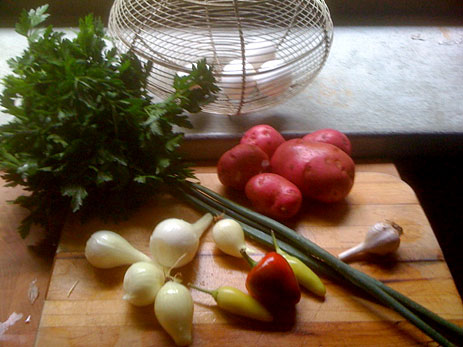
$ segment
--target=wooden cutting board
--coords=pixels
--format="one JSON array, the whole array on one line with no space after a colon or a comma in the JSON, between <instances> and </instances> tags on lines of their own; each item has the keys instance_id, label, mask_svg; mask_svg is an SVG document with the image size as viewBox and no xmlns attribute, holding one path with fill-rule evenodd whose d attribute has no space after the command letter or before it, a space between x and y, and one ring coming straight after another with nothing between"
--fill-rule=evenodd
<instances>
[{"instance_id":1,"label":"wooden cutting board","mask_svg":"<svg viewBox=\"0 0 463 347\"><path fill-rule=\"evenodd\" d=\"M105 229L116 231L145 253L149 254L148 240L156 224L167 217L178 217L193 222L202 214L173 197L165 196L149 203L129 220L119 224L106 224L97 220L81 225L77 220L69 220L65 226L55 259L54 267L45 301L36 342L37 346L166 346L174 344L156 321L152 306L137 308L122 300L122 281L126 267L107 270L96 269L87 262L83 252L86 240L95 231ZM354 188L345 202L331 205L307 203L298 219L287 223L294 229L335 255L362 241L368 228L379 220L392 219L404 228L402 243L396 255L386 259L354 262L353 266L380 280L445 318L463 326L463 306L441 251L427 219L412 189L395 175L364 171L357 172ZM218 309L209 295L192 290L195 303L193 346L313 346L336 346L340 345L367 346L427 345L430 339L396 313L364 298L359 294L323 278L327 291L326 299L321 300L305 291L293 316L281 318L279 323L263 324L224 313ZM203 235L198 255L192 263L180 269L185 283L192 282L204 287L216 288L222 285L231 285L244 290L248 267L244 260L225 255L215 248L210 231ZM213 167L200 169L197 174L202 184L226 195L218 180ZM258 252L252 255L257 259L266 250L253 243Z\"/></svg>"}]
</instances>

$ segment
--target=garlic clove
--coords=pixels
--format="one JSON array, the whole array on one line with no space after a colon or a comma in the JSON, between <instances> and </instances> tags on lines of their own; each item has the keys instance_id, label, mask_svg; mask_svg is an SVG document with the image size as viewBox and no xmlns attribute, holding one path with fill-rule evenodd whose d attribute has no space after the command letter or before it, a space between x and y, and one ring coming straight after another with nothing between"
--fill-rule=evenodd
<instances>
[{"instance_id":1,"label":"garlic clove","mask_svg":"<svg viewBox=\"0 0 463 347\"><path fill-rule=\"evenodd\" d=\"M387 220L385 221L374 224L368 231L363 242L343 252L338 255L339 259L346 261L350 260L354 257L363 254L367 254L367 253L379 255L384 255L395 252L400 247L400 238L403 233L403 228L394 222Z\"/></svg>"},{"instance_id":2,"label":"garlic clove","mask_svg":"<svg viewBox=\"0 0 463 347\"><path fill-rule=\"evenodd\" d=\"M128 241L118 234L114 232L106 230L101 230L92 234L90 238L87 241L85 249L85 255L90 264L98 268L111 268L124 265L132 264L141 261L151 262L151 258L146 255L132 246Z\"/></svg>"},{"instance_id":3,"label":"garlic clove","mask_svg":"<svg viewBox=\"0 0 463 347\"><path fill-rule=\"evenodd\" d=\"M124 276L123 284L124 294L123 299L136 306L145 306L154 303L156 295L165 282L165 276L162 268L153 262L138 262L131 265L127 270Z\"/></svg>"}]
</instances>

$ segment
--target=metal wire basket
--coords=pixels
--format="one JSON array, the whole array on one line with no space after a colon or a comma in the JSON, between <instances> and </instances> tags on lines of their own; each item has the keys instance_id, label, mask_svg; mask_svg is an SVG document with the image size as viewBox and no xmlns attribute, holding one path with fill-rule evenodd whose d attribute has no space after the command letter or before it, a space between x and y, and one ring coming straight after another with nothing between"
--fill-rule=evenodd
<instances>
[{"instance_id":1,"label":"metal wire basket","mask_svg":"<svg viewBox=\"0 0 463 347\"><path fill-rule=\"evenodd\" d=\"M141 60L153 62L153 69L148 81L148 87L154 95L163 98L171 92L174 75L188 73L193 63L204 58L213 67L220 91L217 100L204 108L205 112L231 115L242 114L267 108L287 100L291 96L301 91L314 78L324 65L331 47L333 27L328 8L323 0L115 0L110 13L108 28L120 51L132 50Z\"/></svg>"}]
</instances>

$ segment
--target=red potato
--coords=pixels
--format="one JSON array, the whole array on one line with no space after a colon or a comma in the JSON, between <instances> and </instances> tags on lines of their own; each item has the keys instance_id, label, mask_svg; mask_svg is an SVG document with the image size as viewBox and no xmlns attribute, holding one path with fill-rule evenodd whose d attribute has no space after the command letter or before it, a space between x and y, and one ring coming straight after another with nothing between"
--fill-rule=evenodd
<instances>
[{"instance_id":1,"label":"red potato","mask_svg":"<svg viewBox=\"0 0 463 347\"><path fill-rule=\"evenodd\" d=\"M355 165L351 157L337 147L331 144L306 141L302 139L292 139L284 143L278 147L271 159L271 167L273 172L286 178L295 184L300 189L303 196L327 203L340 201L347 196L353 186L355 173Z\"/></svg>"},{"instance_id":2,"label":"red potato","mask_svg":"<svg viewBox=\"0 0 463 347\"><path fill-rule=\"evenodd\" d=\"M349 155L351 155L351 143L347 136L343 133L339 131L334 129L327 128L325 129L321 129L308 134L303 137L304 140L315 142L319 142L332 144L341 149Z\"/></svg>"},{"instance_id":3,"label":"red potato","mask_svg":"<svg viewBox=\"0 0 463 347\"><path fill-rule=\"evenodd\" d=\"M300 209L302 201L302 195L297 186L282 176L272 173L262 173L252 177L247 183L245 187L245 192L246 196L251 202L254 208L259 212L275 219L282 220L290 218L297 214Z\"/></svg>"},{"instance_id":4,"label":"red potato","mask_svg":"<svg viewBox=\"0 0 463 347\"><path fill-rule=\"evenodd\" d=\"M255 145L259 147L271 158L271 157L278 146L284 142L285 140L281 134L275 129L269 125L261 124L252 127L245 132L241 138L240 143L246 143Z\"/></svg>"},{"instance_id":5,"label":"red potato","mask_svg":"<svg viewBox=\"0 0 463 347\"><path fill-rule=\"evenodd\" d=\"M224 153L218 161L217 170L219 180L224 185L239 190L243 190L248 180L255 175L268 170L269 166L269 157L264 151L255 145L247 144L239 144Z\"/></svg>"}]
</instances>

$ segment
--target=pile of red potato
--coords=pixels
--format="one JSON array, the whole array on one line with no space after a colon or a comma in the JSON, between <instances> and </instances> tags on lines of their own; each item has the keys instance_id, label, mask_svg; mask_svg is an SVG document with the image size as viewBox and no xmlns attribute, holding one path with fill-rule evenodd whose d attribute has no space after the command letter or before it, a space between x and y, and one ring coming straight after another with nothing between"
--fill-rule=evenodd
<instances>
[{"instance_id":1,"label":"pile of red potato","mask_svg":"<svg viewBox=\"0 0 463 347\"><path fill-rule=\"evenodd\" d=\"M264 123L253 127L246 131L238 144L223 154L219 160L217 168L218 177L222 184L228 187L245 192L246 196L252 204L255 210L270 217L280 220L288 219L296 215L300 210L303 198L311 199L325 203L331 203L343 200L348 194L353 186L355 173L355 164L351 157L351 144L346 135L339 131L332 129L322 129L308 134L301 138L287 140L274 128Z\"/></svg>"}]
</instances>

